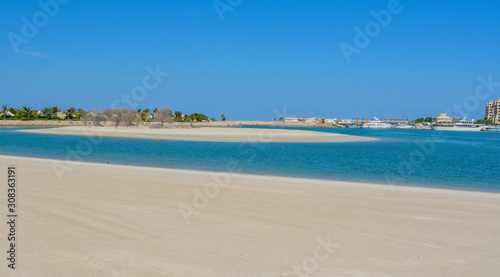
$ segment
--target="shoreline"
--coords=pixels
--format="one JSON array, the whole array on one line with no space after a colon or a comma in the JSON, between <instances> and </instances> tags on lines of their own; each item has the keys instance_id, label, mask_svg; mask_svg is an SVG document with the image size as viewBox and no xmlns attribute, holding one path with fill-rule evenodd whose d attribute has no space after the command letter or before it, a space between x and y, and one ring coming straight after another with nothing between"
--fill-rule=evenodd
<instances>
[{"instance_id":1,"label":"shoreline","mask_svg":"<svg viewBox=\"0 0 500 277\"><path fill-rule=\"evenodd\" d=\"M171 128L212 127L231 127L254 126L279 127L301 127L324 128L346 128L342 125L318 123L289 122L269 121L248 121L240 120L238 121L224 121L202 122L175 122L165 123L164 125ZM85 123L81 121L61 120L0 120L0 127L55 127L84 126L89 126L84 124ZM160 123L148 122L142 122L139 127L148 127L153 125L157 125ZM101 122L106 127L114 126L114 123L110 122ZM134 125L128 127L138 127ZM123 128L123 125L119 126Z\"/></svg>"},{"instance_id":2,"label":"shoreline","mask_svg":"<svg viewBox=\"0 0 500 277\"><path fill-rule=\"evenodd\" d=\"M164 128L160 129L144 127L117 128L101 127L88 128L86 127L63 127L59 128L49 128L37 129L15 130L20 132L46 134L65 135L98 136L132 138L144 138L170 140L205 141L224 142L260 142L264 143L283 142L351 142L370 141L379 140L375 138L357 136L335 133L320 132L305 130L283 129L238 128L218 128L214 127L206 128Z\"/></svg>"},{"instance_id":3,"label":"shoreline","mask_svg":"<svg viewBox=\"0 0 500 277\"><path fill-rule=\"evenodd\" d=\"M393 191L398 190L410 192L422 192L453 195L472 196L491 198L500 198L500 191L474 190L467 188L448 188L427 186L420 184L400 184L392 185L381 182L371 182L352 180L329 179L323 178L302 177L282 175L276 175L263 173L235 172L229 172L225 170L218 171L216 170L210 170L183 168L166 167L146 165L126 164L110 163L91 161L82 161L76 162L70 161L72 163L86 164L98 166L100 165L112 167L120 167L124 169L128 167L135 168L142 168L150 170L163 170L172 172L181 171L187 174L199 174L222 173L235 174L248 177L263 178L283 178L292 180L313 182L320 183L335 183L334 185L357 188L368 188ZM58 162L64 163L69 162L64 159L38 157L20 156L4 155L0 154L0 159L3 157L25 159L29 160L31 159L49 162ZM490 196L486 196L482 194L493 194Z\"/></svg>"},{"instance_id":4,"label":"shoreline","mask_svg":"<svg viewBox=\"0 0 500 277\"><path fill-rule=\"evenodd\" d=\"M494 276L500 269L497 259L500 248L500 224L497 217L500 212L500 194L398 186L393 190L374 184L365 183L223 173L92 163L61 162L69 169L59 178L53 164L61 165L59 160L14 157L1 155L0 169L15 165L18 179L19 222L19 257L17 275L69 276L77 272L98 276L120 275L143 276L284 276L306 259L315 259L315 249L322 249L314 275L323 276L365 275L429 275L452 276L475 273L482 276ZM0 201L7 201L6 193L1 193ZM49 261L52 267L43 267Z\"/></svg>"},{"instance_id":5,"label":"shoreline","mask_svg":"<svg viewBox=\"0 0 500 277\"><path fill-rule=\"evenodd\" d=\"M223 171L200 170L180 168L174 168L147 166L124 164L111 164L85 161L77 162L56 159L5 155L0 154L0 160L6 158L17 159L23 161L58 162L98 166L103 166L121 169L144 169L154 171L161 171L173 173L181 173L199 175L206 175L212 173L226 173L232 175L237 175L243 177L259 179L274 179L282 181L287 181L295 183L306 182L321 184L327 184L335 186L346 187L361 189L365 188L389 191L397 190L407 192L431 193L447 195L480 197L500 199L500 192L479 191L441 188L412 185L392 185L380 183L356 181L312 178L275 175L244 173L239 173Z\"/></svg>"}]
</instances>

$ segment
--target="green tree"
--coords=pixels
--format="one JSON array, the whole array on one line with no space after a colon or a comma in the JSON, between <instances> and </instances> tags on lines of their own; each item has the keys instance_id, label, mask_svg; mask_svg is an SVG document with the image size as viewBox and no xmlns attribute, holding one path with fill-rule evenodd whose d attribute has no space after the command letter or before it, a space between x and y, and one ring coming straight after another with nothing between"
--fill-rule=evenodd
<instances>
[{"instance_id":1,"label":"green tree","mask_svg":"<svg viewBox=\"0 0 500 277\"><path fill-rule=\"evenodd\" d=\"M150 113L150 109L148 108L144 110L143 111L141 115L142 122L143 121L147 121L149 118Z\"/></svg>"},{"instance_id":2,"label":"green tree","mask_svg":"<svg viewBox=\"0 0 500 277\"><path fill-rule=\"evenodd\" d=\"M174 116L174 120L177 121L182 121L182 112L180 111L175 111Z\"/></svg>"},{"instance_id":3,"label":"green tree","mask_svg":"<svg viewBox=\"0 0 500 277\"><path fill-rule=\"evenodd\" d=\"M33 117L33 113L34 111L30 108L26 106L23 106L22 111L22 115L23 117L28 119Z\"/></svg>"},{"instance_id":4,"label":"green tree","mask_svg":"<svg viewBox=\"0 0 500 277\"><path fill-rule=\"evenodd\" d=\"M54 106L53 108L52 106L52 117L50 117L56 119L57 117L57 113L61 111L60 107L59 109L58 106Z\"/></svg>"},{"instance_id":5,"label":"green tree","mask_svg":"<svg viewBox=\"0 0 500 277\"><path fill-rule=\"evenodd\" d=\"M480 119L476 121L476 123L481 124L490 125L494 125L493 121L491 120L486 117L484 119Z\"/></svg>"},{"instance_id":6,"label":"green tree","mask_svg":"<svg viewBox=\"0 0 500 277\"><path fill-rule=\"evenodd\" d=\"M73 107L68 108L65 112L63 112L68 120L75 118L76 118L76 114L77 112L75 108Z\"/></svg>"},{"instance_id":7,"label":"green tree","mask_svg":"<svg viewBox=\"0 0 500 277\"><path fill-rule=\"evenodd\" d=\"M204 114L198 113L194 113L188 116L193 120L191 121L195 121L200 122L204 120L208 120L208 116Z\"/></svg>"},{"instance_id":8,"label":"green tree","mask_svg":"<svg viewBox=\"0 0 500 277\"><path fill-rule=\"evenodd\" d=\"M428 123L432 123L433 122L433 118L431 117L426 117L424 121Z\"/></svg>"},{"instance_id":9,"label":"green tree","mask_svg":"<svg viewBox=\"0 0 500 277\"><path fill-rule=\"evenodd\" d=\"M6 114L8 110L8 109L7 105L3 105L2 108L2 110L3 118L6 119Z\"/></svg>"},{"instance_id":10,"label":"green tree","mask_svg":"<svg viewBox=\"0 0 500 277\"><path fill-rule=\"evenodd\" d=\"M423 123L424 122L424 118L417 118L415 121L415 123Z\"/></svg>"},{"instance_id":11,"label":"green tree","mask_svg":"<svg viewBox=\"0 0 500 277\"><path fill-rule=\"evenodd\" d=\"M42 110L42 116L48 119L52 118L52 108L46 107Z\"/></svg>"},{"instance_id":12,"label":"green tree","mask_svg":"<svg viewBox=\"0 0 500 277\"><path fill-rule=\"evenodd\" d=\"M7 111L11 112L14 116L16 116L20 114L20 111L17 109L12 107L7 109L9 110Z\"/></svg>"}]
</instances>

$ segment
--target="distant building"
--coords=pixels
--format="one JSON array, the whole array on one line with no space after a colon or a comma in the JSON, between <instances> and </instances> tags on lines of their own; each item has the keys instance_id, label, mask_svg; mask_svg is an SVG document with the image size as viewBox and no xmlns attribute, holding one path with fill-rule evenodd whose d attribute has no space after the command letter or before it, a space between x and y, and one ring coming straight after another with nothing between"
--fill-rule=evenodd
<instances>
[{"instance_id":1,"label":"distant building","mask_svg":"<svg viewBox=\"0 0 500 277\"><path fill-rule=\"evenodd\" d=\"M285 117L284 121L287 122L305 122L307 118L303 117Z\"/></svg>"},{"instance_id":2,"label":"distant building","mask_svg":"<svg viewBox=\"0 0 500 277\"><path fill-rule=\"evenodd\" d=\"M344 119L340 120L340 124L355 124L360 122L359 117L356 121L356 119Z\"/></svg>"},{"instance_id":3,"label":"distant building","mask_svg":"<svg viewBox=\"0 0 500 277\"><path fill-rule=\"evenodd\" d=\"M450 117L445 114L447 113L441 113L436 119L436 123L439 124L453 124L453 119Z\"/></svg>"},{"instance_id":4,"label":"distant building","mask_svg":"<svg viewBox=\"0 0 500 277\"><path fill-rule=\"evenodd\" d=\"M306 118L305 122L308 123L314 124L317 123L321 123L322 121L322 119L320 118L315 117L311 118Z\"/></svg>"},{"instance_id":5,"label":"distant building","mask_svg":"<svg viewBox=\"0 0 500 277\"><path fill-rule=\"evenodd\" d=\"M65 114L61 112L57 112L56 115L57 118L61 119L65 119L66 117L66 115Z\"/></svg>"},{"instance_id":6,"label":"distant building","mask_svg":"<svg viewBox=\"0 0 500 277\"><path fill-rule=\"evenodd\" d=\"M14 114L9 111L6 111L5 116L10 118L16 116ZM0 116L3 116L3 113L0 113Z\"/></svg>"},{"instance_id":7,"label":"distant building","mask_svg":"<svg viewBox=\"0 0 500 277\"><path fill-rule=\"evenodd\" d=\"M325 119L325 122L323 123L330 124L334 124L338 123L338 120L336 119Z\"/></svg>"},{"instance_id":8,"label":"distant building","mask_svg":"<svg viewBox=\"0 0 500 277\"><path fill-rule=\"evenodd\" d=\"M500 99L495 99L497 100L493 100L486 103L486 113L485 118L489 120L493 121L494 124L500 124Z\"/></svg>"}]
</instances>

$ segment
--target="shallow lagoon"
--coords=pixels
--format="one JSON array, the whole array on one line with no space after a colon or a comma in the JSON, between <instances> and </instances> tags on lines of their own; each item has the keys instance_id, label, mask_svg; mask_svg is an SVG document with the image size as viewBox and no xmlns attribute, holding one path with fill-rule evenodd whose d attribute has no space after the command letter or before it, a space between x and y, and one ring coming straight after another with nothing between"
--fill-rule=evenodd
<instances>
[{"instance_id":1,"label":"shallow lagoon","mask_svg":"<svg viewBox=\"0 0 500 277\"><path fill-rule=\"evenodd\" d=\"M189 169L223 171L229 167L240 167L244 173L369 182L387 184L414 185L433 187L500 192L500 132L443 132L423 130L381 130L361 129L297 128L303 130L309 130L375 137L380 140L369 142L314 143L242 143L171 141L146 139L120 138L91 138L83 136L66 136L24 133L15 132L16 128L0 128L0 154L7 155L56 159L92 162Z\"/></svg>"}]
</instances>

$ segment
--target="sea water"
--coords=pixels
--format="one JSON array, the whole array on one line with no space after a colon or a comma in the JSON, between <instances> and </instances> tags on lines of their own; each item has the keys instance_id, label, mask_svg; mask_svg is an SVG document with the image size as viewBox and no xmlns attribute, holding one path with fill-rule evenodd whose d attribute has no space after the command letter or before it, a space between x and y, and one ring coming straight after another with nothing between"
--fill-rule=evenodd
<instances>
[{"instance_id":1,"label":"sea water","mask_svg":"<svg viewBox=\"0 0 500 277\"><path fill-rule=\"evenodd\" d=\"M500 192L500 132L444 132L425 130L400 130L396 129L384 130L361 129L311 128L293 128L295 129L337 133L379 138L375 141L363 142L318 143L281 143L201 142L128 138L93 138L82 136L36 134L16 132L19 128L0 128L0 155L6 155L90 162L173 168L218 171L225 171L229 168L241 168L242 173L368 182L392 185L411 185L457 189Z\"/></svg>"}]
</instances>

